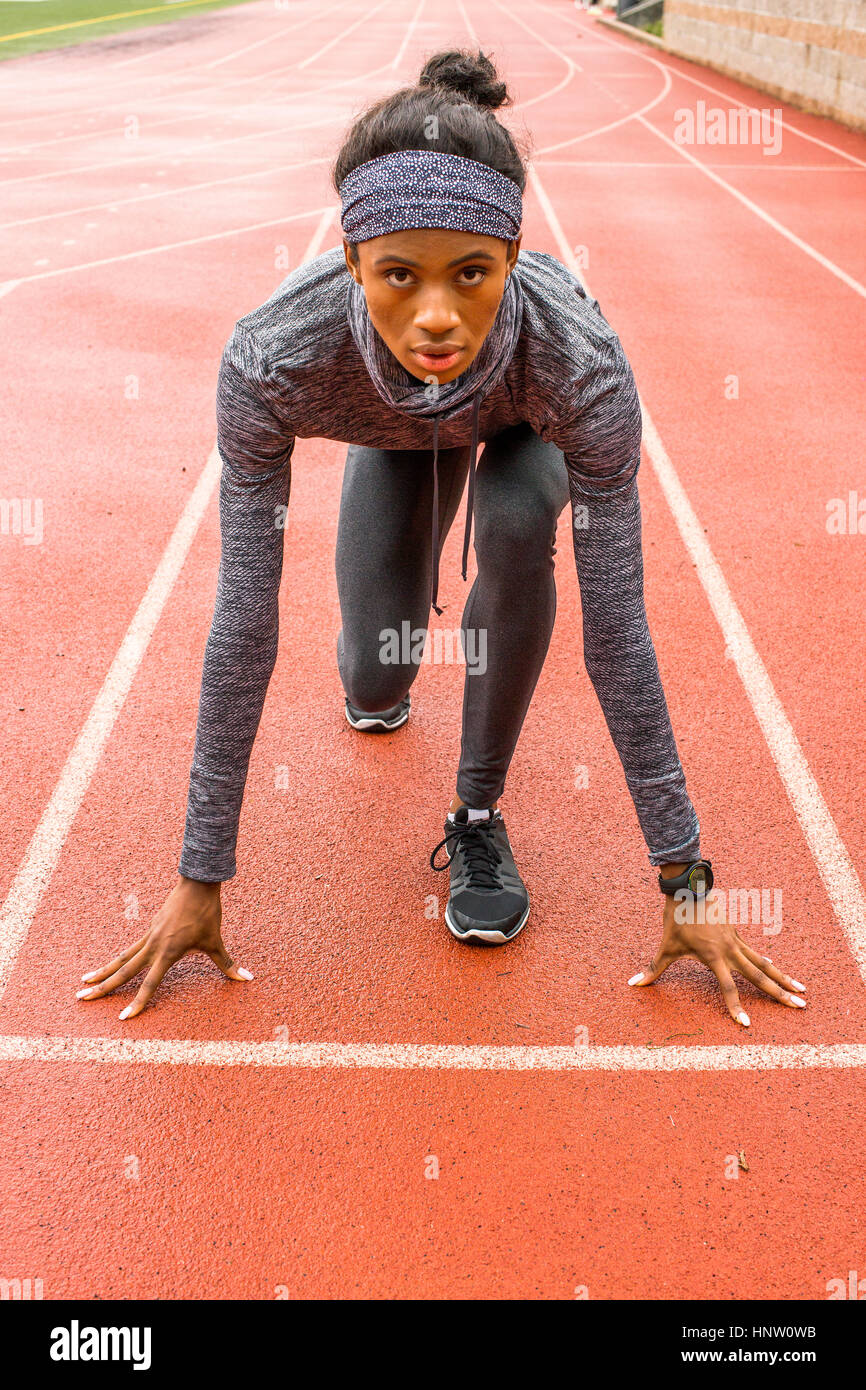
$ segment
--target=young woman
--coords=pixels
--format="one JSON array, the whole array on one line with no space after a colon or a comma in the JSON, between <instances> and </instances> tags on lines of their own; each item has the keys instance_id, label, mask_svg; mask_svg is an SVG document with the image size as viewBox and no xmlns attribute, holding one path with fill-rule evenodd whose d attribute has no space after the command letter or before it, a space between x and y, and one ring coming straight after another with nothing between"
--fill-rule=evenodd
<instances>
[{"instance_id":1,"label":"young woman","mask_svg":"<svg viewBox=\"0 0 866 1390\"><path fill-rule=\"evenodd\" d=\"M514 860L498 799L548 649L556 608L553 555L558 517L571 501L573 543L582 602L585 663L613 739L664 899L662 944L648 971L628 983L652 983L675 958L694 955L714 970L732 1017L748 1026L731 973L735 969L773 997L796 1008L802 988L744 943L733 927L689 909L712 888L712 867L700 857L699 822L686 790L644 608L638 473L642 419L634 378L617 336L575 276L550 254L520 249L525 166L510 134L492 113L509 98L485 55L446 51L428 61L417 84L374 104L353 126L333 169L342 208L343 244L293 271L266 302L238 322L224 350L217 393L222 551L214 616L206 648L179 881L141 940L89 976L79 997L99 998L149 967L140 989L120 1018L139 1014L170 965L189 950L204 950L231 979L252 978L232 961L221 938L220 884L236 874L235 845L248 765L277 651L278 599L293 447L298 435L348 442L335 565L342 619L336 654L350 725L365 733L405 724L420 654L382 636L426 629L431 601L437 612L439 556L468 480L463 577L474 516L477 570L461 622L465 651L485 649L485 662L466 666L460 761L441 848L451 869L446 925L463 942L511 942L526 924L530 900Z\"/></svg>"}]
</instances>

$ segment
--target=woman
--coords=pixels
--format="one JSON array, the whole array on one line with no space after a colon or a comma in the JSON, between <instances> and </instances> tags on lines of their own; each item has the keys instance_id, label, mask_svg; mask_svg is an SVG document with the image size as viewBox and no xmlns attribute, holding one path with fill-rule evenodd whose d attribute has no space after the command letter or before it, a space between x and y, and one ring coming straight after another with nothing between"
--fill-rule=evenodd
<instances>
[{"instance_id":1,"label":"woman","mask_svg":"<svg viewBox=\"0 0 866 1390\"><path fill-rule=\"evenodd\" d=\"M649 970L628 983L652 983L680 955L695 955L715 972L732 1018L748 1026L731 973L734 968L773 997L797 1007L799 986L752 950L731 927L695 910L712 886L712 867L700 857L699 824L685 785L644 610L638 470L642 419L634 378L617 336L576 278L550 254L520 250L524 165L511 136L492 113L509 98L487 57L446 51L428 61L417 84L376 103L353 125L332 172L342 207L343 245L294 270L265 303L238 322L223 354L217 394L222 552L214 616L207 644L179 881L142 939L85 981L94 985L78 997L98 998L150 967L123 1019L141 1012L171 963L194 948L206 952L230 979L251 979L230 957L221 938L220 883L234 877L237 830L248 765L277 651L279 587L294 438L321 437L348 442L335 565L342 620L336 653L349 723L362 732L396 728L407 721L420 653L386 637L426 628L431 600L437 612L439 555L468 479L463 578L474 513L477 572L460 625L465 653L483 637L486 660L465 673L461 757L441 848L449 856L450 888L446 924L457 939L488 944L511 942L526 924L530 900L514 860L499 803L512 755L549 646L556 606L553 557L558 516L571 500L573 542L582 602L585 663L615 744L664 899L662 944ZM476 471L477 441L486 443Z\"/></svg>"}]
</instances>

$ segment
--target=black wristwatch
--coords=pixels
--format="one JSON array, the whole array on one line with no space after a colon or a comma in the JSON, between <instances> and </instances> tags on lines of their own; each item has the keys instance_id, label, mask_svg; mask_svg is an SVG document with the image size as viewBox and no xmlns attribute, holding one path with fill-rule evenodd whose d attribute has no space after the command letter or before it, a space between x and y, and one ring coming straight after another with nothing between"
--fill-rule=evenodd
<instances>
[{"instance_id":1,"label":"black wristwatch","mask_svg":"<svg viewBox=\"0 0 866 1390\"><path fill-rule=\"evenodd\" d=\"M672 896L679 890L687 890L695 897L704 897L713 887L714 879L710 860L700 859L690 862L680 876L664 878L660 872L658 879L659 887L663 893Z\"/></svg>"}]
</instances>

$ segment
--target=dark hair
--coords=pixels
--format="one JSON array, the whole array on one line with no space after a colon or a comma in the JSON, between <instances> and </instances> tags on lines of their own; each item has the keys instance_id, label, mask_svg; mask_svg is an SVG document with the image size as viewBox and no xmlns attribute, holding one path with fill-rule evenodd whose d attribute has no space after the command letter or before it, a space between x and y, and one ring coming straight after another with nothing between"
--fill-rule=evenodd
<instances>
[{"instance_id":1,"label":"dark hair","mask_svg":"<svg viewBox=\"0 0 866 1390\"><path fill-rule=\"evenodd\" d=\"M466 50L442 50L426 61L416 86L403 88L374 103L355 120L331 169L331 181L338 194L343 179L360 164L385 154L406 149L433 149L471 158L492 168L512 179L523 192L527 181L523 157L513 136L493 113L499 107L513 104L505 83L499 79L492 61L479 50L476 55ZM529 141L525 136L520 143L527 149Z\"/></svg>"}]
</instances>

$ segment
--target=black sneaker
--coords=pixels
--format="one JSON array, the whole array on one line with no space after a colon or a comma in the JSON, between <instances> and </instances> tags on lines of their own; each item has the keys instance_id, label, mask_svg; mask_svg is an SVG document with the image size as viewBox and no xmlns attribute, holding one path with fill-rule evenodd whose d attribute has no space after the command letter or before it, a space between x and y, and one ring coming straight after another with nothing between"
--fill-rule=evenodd
<instances>
[{"instance_id":1,"label":"black sneaker","mask_svg":"<svg viewBox=\"0 0 866 1390\"><path fill-rule=\"evenodd\" d=\"M398 728L408 720L411 702L409 693L398 704L377 712L365 712L352 705L346 696L345 703L346 718L353 728L366 731L392 730Z\"/></svg>"},{"instance_id":2,"label":"black sneaker","mask_svg":"<svg viewBox=\"0 0 866 1390\"><path fill-rule=\"evenodd\" d=\"M468 807L462 806L455 814L454 821L445 821L446 835L430 856L431 867L438 871L450 866L450 896L445 912L446 925L458 940L497 944L509 942L523 929L529 914L529 895L516 867L501 812L496 810L485 819L468 820ZM448 864L437 865L434 858L443 845L448 856Z\"/></svg>"}]
</instances>

